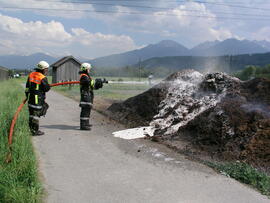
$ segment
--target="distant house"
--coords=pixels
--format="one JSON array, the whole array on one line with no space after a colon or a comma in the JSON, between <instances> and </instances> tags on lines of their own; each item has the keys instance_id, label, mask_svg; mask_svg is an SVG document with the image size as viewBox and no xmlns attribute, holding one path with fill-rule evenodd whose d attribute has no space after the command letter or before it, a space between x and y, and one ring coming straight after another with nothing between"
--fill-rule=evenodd
<instances>
[{"instance_id":1,"label":"distant house","mask_svg":"<svg viewBox=\"0 0 270 203\"><path fill-rule=\"evenodd\" d=\"M81 62L72 56L67 56L63 58L50 65L52 68L52 82L55 83L62 81L79 80L79 75L78 73L80 69Z\"/></svg>"},{"instance_id":2,"label":"distant house","mask_svg":"<svg viewBox=\"0 0 270 203\"><path fill-rule=\"evenodd\" d=\"M9 77L9 70L7 68L0 66L0 81L7 80Z\"/></svg>"}]
</instances>

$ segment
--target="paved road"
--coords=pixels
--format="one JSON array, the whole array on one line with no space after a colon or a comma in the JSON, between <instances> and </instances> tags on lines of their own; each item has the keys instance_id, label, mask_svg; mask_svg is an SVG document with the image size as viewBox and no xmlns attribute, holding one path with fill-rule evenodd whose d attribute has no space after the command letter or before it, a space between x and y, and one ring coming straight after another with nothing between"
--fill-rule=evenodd
<instances>
[{"instance_id":1,"label":"paved road","mask_svg":"<svg viewBox=\"0 0 270 203\"><path fill-rule=\"evenodd\" d=\"M93 128L91 132L77 130L79 129L79 108L76 102L52 91L48 95L47 101L51 105L46 118L41 120L41 129L45 131L46 135L39 137L34 137L34 144L39 157L40 163L39 167L44 180L45 187L48 193L45 201L51 203L77 203L100 202L109 203L113 202L122 203L151 203L198 202L202 203L221 202L253 203L258 202L269 202L269 199L255 191L235 181L224 176L219 175L210 169L204 166L188 160L181 156L175 154L164 147L158 145L144 140L133 140L129 141L112 137L112 132L119 130L124 127L122 127L93 111L92 118Z\"/></svg>"}]
</instances>

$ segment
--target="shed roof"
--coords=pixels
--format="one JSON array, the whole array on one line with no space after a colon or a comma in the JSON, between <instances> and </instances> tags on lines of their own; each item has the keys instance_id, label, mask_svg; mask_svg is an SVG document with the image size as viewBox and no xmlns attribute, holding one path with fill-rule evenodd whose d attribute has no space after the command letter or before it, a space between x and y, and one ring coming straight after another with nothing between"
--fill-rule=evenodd
<instances>
[{"instance_id":1,"label":"shed roof","mask_svg":"<svg viewBox=\"0 0 270 203\"><path fill-rule=\"evenodd\" d=\"M81 62L74 57L72 56L67 56L62 58L49 66L54 67L58 67L65 63L67 61L71 59L72 60L73 60L80 65L81 65Z\"/></svg>"},{"instance_id":2,"label":"shed roof","mask_svg":"<svg viewBox=\"0 0 270 203\"><path fill-rule=\"evenodd\" d=\"M0 69L3 70L8 71L9 69L2 66L0 66Z\"/></svg>"}]
</instances>

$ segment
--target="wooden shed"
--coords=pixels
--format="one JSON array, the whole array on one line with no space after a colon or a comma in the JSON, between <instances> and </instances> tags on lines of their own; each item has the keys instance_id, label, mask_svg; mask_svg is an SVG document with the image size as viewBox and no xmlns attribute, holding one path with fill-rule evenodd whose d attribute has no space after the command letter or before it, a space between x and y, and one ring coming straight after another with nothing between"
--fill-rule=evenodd
<instances>
[{"instance_id":1,"label":"wooden shed","mask_svg":"<svg viewBox=\"0 0 270 203\"><path fill-rule=\"evenodd\" d=\"M52 69L52 82L55 83L65 81L72 81L79 80L79 73L81 62L72 56L67 56L57 61L51 65L50 66Z\"/></svg>"},{"instance_id":2,"label":"wooden shed","mask_svg":"<svg viewBox=\"0 0 270 203\"><path fill-rule=\"evenodd\" d=\"M7 68L0 66L0 81L7 80L9 77L9 70Z\"/></svg>"}]
</instances>

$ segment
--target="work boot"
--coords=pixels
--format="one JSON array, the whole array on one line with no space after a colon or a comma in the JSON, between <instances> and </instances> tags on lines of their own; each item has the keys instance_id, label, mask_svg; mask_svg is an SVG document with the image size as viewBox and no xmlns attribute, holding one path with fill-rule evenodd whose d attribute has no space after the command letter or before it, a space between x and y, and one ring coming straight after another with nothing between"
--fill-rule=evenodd
<instances>
[{"instance_id":1,"label":"work boot","mask_svg":"<svg viewBox=\"0 0 270 203\"><path fill-rule=\"evenodd\" d=\"M91 125L90 127L89 121L81 120L80 125L80 130L91 130Z\"/></svg>"},{"instance_id":2,"label":"work boot","mask_svg":"<svg viewBox=\"0 0 270 203\"><path fill-rule=\"evenodd\" d=\"M91 129L92 126L93 125L89 123L89 119L87 122L86 120L85 126L89 126Z\"/></svg>"},{"instance_id":3,"label":"work boot","mask_svg":"<svg viewBox=\"0 0 270 203\"><path fill-rule=\"evenodd\" d=\"M81 125L80 130L86 130L90 131L91 129L91 127L89 126L82 126Z\"/></svg>"},{"instance_id":4,"label":"work boot","mask_svg":"<svg viewBox=\"0 0 270 203\"><path fill-rule=\"evenodd\" d=\"M45 133L39 130L37 131L31 135L35 136L40 136L45 134Z\"/></svg>"}]
</instances>

